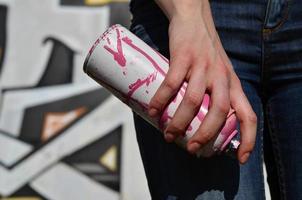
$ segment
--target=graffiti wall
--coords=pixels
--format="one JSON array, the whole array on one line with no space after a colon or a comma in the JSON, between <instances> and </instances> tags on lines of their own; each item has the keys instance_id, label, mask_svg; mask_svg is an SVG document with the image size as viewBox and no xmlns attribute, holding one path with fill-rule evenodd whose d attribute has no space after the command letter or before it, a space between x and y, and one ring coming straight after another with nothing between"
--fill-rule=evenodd
<instances>
[{"instance_id":1,"label":"graffiti wall","mask_svg":"<svg viewBox=\"0 0 302 200\"><path fill-rule=\"evenodd\" d=\"M127 1L119 0L114 1L106 0L0 0L0 199L29 200L51 199L112 200L120 199L133 200L150 199L141 161L139 157L131 111L105 90L88 78L83 72L82 67L87 51L96 38L111 24L119 23L128 26L130 19Z\"/></svg>"}]
</instances>

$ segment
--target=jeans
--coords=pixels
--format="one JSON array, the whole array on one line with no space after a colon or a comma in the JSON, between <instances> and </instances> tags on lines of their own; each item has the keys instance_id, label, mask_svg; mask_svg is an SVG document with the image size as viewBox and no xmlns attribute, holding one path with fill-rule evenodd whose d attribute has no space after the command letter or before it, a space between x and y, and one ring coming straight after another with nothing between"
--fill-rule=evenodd
<instances>
[{"instance_id":1,"label":"jeans","mask_svg":"<svg viewBox=\"0 0 302 200\"><path fill-rule=\"evenodd\" d=\"M196 158L174 144L166 143L162 134L134 113L136 133L152 199L161 200L216 200L224 199L257 200L265 199L263 171L263 159L266 164L268 178L272 199L279 199L302 200L302 68L302 0L224 0L211 0L210 2L215 25L225 50L231 61L235 71L241 82L243 89L249 100L258 118L256 144L248 162L244 165L240 165L238 161L227 156L222 155L209 158ZM169 58L168 31L168 22L159 8L148 9L148 6L144 6L140 9L132 10L133 16L131 31L151 46Z\"/></svg>"}]
</instances>

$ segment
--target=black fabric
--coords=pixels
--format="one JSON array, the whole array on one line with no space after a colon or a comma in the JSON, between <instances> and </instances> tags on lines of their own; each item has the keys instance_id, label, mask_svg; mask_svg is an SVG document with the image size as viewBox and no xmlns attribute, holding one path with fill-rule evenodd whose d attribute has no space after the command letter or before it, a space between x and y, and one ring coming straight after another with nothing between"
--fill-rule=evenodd
<instances>
[{"instance_id":1,"label":"black fabric","mask_svg":"<svg viewBox=\"0 0 302 200\"><path fill-rule=\"evenodd\" d=\"M132 24L136 24L143 21L145 22L149 22L149 24L153 22L154 23L162 23L162 22L166 23L169 21L168 20L162 11L154 1L155 0L131 0L130 5L130 10L132 14L133 18L132 19Z\"/></svg>"}]
</instances>

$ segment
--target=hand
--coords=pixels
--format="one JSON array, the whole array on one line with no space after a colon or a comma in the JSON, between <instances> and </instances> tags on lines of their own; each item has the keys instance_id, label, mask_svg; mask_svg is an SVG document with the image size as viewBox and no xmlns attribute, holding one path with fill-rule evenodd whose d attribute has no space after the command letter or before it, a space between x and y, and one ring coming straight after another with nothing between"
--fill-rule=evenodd
<instances>
[{"instance_id":1,"label":"hand","mask_svg":"<svg viewBox=\"0 0 302 200\"><path fill-rule=\"evenodd\" d=\"M187 146L188 152L195 153L217 135L225 120L231 106L236 112L237 117L240 123L241 143L238 153L238 160L242 163L246 162L254 146L256 133L257 118L243 91L239 80L235 73L231 64L222 46L214 25L208 1L202 1L202 6L197 10L190 12L175 12L169 15L170 22L169 29L170 67L165 79L150 102L149 116L154 116L158 115L162 112L169 101L178 91L184 80L188 82L187 90L183 99L171 121L165 131L165 138L168 142L172 142L177 137L183 134L199 110L205 91L209 92L211 97L211 106L207 114L202 123L194 135L189 141Z\"/></svg>"}]
</instances>

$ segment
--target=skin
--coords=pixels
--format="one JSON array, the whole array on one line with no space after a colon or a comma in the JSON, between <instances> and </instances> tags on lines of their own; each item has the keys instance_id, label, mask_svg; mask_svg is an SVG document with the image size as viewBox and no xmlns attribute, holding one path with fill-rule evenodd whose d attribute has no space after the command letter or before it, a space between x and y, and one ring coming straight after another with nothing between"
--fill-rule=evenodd
<instances>
[{"instance_id":1,"label":"skin","mask_svg":"<svg viewBox=\"0 0 302 200\"><path fill-rule=\"evenodd\" d=\"M237 157L241 164L246 162L254 147L257 127L257 117L242 89L240 81L234 71L231 63L223 48L214 25L209 3L207 0L157 0L156 2L164 12L170 21L169 26L170 67L165 79L150 102L149 115L153 117L161 114L169 101L178 91L183 81L188 81L188 86L185 95L173 118L164 132L166 141L173 142L176 138L184 133L198 111L202 102L205 91L209 92L211 96L211 106L203 122L194 135L189 141L187 145L187 150L191 153L195 153L206 144L212 140L218 133L225 121L231 106L235 111L240 124L241 142Z\"/></svg>"}]
</instances>

